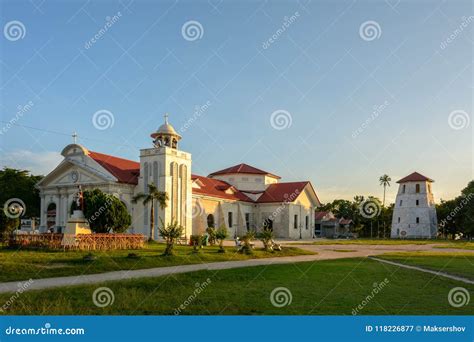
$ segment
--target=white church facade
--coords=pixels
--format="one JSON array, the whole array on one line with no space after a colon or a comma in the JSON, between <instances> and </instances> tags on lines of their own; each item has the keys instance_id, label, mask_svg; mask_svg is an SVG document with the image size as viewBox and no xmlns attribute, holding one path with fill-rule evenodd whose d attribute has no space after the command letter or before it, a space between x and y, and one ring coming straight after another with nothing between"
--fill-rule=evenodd
<instances>
[{"instance_id":1,"label":"white church facade","mask_svg":"<svg viewBox=\"0 0 474 342\"><path fill-rule=\"evenodd\" d=\"M185 228L183 237L189 238L190 234L203 234L208 226L217 227L226 226L231 237L242 235L249 230L260 231L264 226L273 229L276 237L290 239L305 239L314 237L314 211L321 204L310 181L294 182L281 182L279 176L245 164L240 164L212 173L206 177L192 174L192 163L191 154L178 149L180 136L168 122L166 117L164 124L152 134L153 146L140 150L140 162L133 161L92 151L76 143L66 146L61 153L64 158L60 164L36 185L40 191L41 203L40 231L63 232L69 218L71 205L79 185L84 190L97 188L107 193L115 195L124 203L132 217L132 224L127 231L149 236L149 208L140 202L133 203L132 198L139 193L147 193L149 183L155 184L159 190L167 193L169 198L166 209L155 207L155 238L161 220L166 224L176 221Z\"/></svg>"},{"instance_id":2,"label":"white church facade","mask_svg":"<svg viewBox=\"0 0 474 342\"><path fill-rule=\"evenodd\" d=\"M394 208L392 220L391 238L423 238L428 239L437 237L438 229L436 209L432 189L433 180L416 172L398 180L399 187Z\"/></svg>"}]
</instances>

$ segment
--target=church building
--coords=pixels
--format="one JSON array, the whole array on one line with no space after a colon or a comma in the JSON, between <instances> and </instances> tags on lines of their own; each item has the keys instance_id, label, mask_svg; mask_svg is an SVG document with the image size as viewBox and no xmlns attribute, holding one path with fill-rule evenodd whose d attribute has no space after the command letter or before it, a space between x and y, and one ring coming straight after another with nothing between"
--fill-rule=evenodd
<instances>
[{"instance_id":1,"label":"church building","mask_svg":"<svg viewBox=\"0 0 474 342\"><path fill-rule=\"evenodd\" d=\"M169 198L166 208L155 207L155 235L158 239L158 227L161 223L160 218L166 224L176 221L185 228L183 237L188 238L192 234L203 234L207 227L227 227L230 237L240 236L249 230L260 231L265 227L273 230L276 237L288 239L305 239L313 237L315 221L314 211L321 204L310 181L290 182L281 182L279 176L246 164L240 164L203 176L192 174L192 163L191 154L178 149L179 142L182 138L168 122L167 115L164 122L151 136L153 143L151 147L140 150L140 162L133 161L92 151L76 143L66 146L61 153L64 158L60 164L36 185L40 191L41 203L40 231L63 232L69 218L71 205L79 185L84 190L98 189L116 196L124 203L132 217L132 223L128 231L149 236L150 228L149 224L150 206L144 206L142 202L132 203L132 198L139 193L147 193L149 183L155 184L159 190L167 193Z\"/></svg>"}]
</instances>

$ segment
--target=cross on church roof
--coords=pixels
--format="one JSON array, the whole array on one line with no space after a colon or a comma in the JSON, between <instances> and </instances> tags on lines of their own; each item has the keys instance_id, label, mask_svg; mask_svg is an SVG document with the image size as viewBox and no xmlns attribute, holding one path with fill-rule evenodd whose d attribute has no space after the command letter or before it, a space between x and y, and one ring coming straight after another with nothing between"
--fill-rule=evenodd
<instances>
[{"instance_id":1,"label":"cross on church roof","mask_svg":"<svg viewBox=\"0 0 474 342\"><path fill-rule=\"evenodd\" d=\"M167 113L166 112L164 116L165 120L165 124L168 124L168 120L169 114Z\"/></svg>"},{"instance_id":2,"label":"cross on church roof","mask_svg":"<svg viewBox=\"0 0 474 342\"><path fill-rule=\"evenodd\" d=\"M78 134L74 131L72 135L74 145L75 144L77 143Z\"/></svg>"}]
</instances>

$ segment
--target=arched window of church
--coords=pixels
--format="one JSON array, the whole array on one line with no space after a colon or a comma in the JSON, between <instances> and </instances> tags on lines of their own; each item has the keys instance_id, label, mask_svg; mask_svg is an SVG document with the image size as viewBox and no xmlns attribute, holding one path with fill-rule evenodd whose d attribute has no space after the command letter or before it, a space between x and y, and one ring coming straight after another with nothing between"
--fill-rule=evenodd
<instances>
[{"instance_id":1,"label":"arched window of church","mask_svg":"<svg viewBox=\"0 0 474 342\"><path fill-rule=\"evenodd\" d=\"M209 214L207 217L207 226L213 228L215 227L215 223L214 216L213 214Z\"/></svg>"}]
</instances>

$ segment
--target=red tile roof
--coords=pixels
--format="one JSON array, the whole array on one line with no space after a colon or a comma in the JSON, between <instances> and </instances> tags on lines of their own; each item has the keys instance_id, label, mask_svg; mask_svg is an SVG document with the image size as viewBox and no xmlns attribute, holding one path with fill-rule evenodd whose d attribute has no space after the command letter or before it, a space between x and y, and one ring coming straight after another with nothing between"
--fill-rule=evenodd
<instances>
[{"instance_id":1,"label":"red tile roof","mask_svg":"<svg viewBox=\"0 0 474 342\"><path fill-rule=\"evenodd\" d=\"M327 215L331 212L327 211L321 211L319 212L315 212L315 220L321 220Z\"/></svg>"},{"instance_id":2,"label":"red tile roof","mask_svg":"<svg viewBox=\"0 0 474 342\"><path fill-rule=\"evenodd\" d=\"M420 181L424 181L433 182L435 181L417 172L413 172L413 173L399 180L397 183L411 182Z\"/></svg>"},{"instance_id":3,"label":"red tile roof","mask_svg":"<svg viewBox=\"0 0 474 342\"><path fill-rule=\"evenodd\" d=\"M96 152L89 151L89 156L93 159L103 167L114 176L119 180L117 181L121 183L134 184L138 184L138 178L140 171L140 164L137 162L108 155Z\"/></svg>"},{"instance_id":4,"label":"red tile roof","mask_svg":"<svg viewBox=\"0 0 474 342\"><path fill-rule=\"evenodd\" d=\"M260 196L256 202L259 203L286 202L284 201L292 202L296 199L303 190L307 184L311 183L307 181L302 182L275 183L268 186L265 192Z\"/></svg>"},{"instance_id":5,"label":"red tile roof","mask_svg":"<svg viewBox=\"0 0 474 342\"><path fill-rule=\"evenodd\" d=\"M278 176L262 170L254 167L247 164L242 163L222 170L211 173L209 176L210 177L217 175L234 174L254 174L265 175L279 179L282 178Z\"/></svg>"},{"instance_id":6,"label":"red tile roof","mask_svg":"<svg viewBox=\"0 0 474 342\"><path fill-rule=\"evenodd\" d=\"M203 195L238 201L253 202L251 199L238 190L228 183L223 181L218 180L207 177L195 175L192 175L192 181L199 180L200 184L200 188L194 188L193 186L192 193ZM226 193L227 189L232 189L234 193Z\"/></svg>"}]
</instances>

